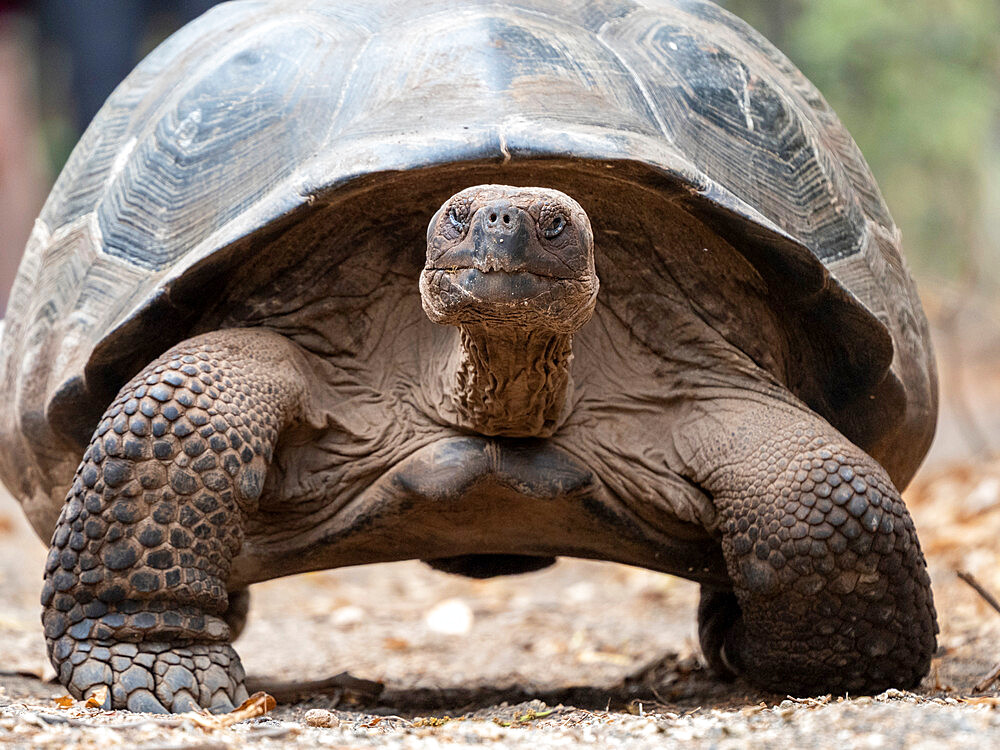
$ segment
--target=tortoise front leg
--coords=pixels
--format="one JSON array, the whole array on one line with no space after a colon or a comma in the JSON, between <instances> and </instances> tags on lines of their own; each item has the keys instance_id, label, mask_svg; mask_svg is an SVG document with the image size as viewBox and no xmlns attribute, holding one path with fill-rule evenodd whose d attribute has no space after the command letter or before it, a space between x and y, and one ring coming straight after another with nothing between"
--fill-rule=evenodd
<instances>
[{"instance_id":1,"label":"tortoise front leg","mask_svg":"<svg viewBox=\"0 0 1000 750\"><path fill-rule=\"evenodd\" d=\"M730 400L715 402L688 432L690 477L711 494L720 513L723 550L734 591L703 589L699 618L702 646L710 665L718 672L740 671L760 686L784 693L877 692L890 687L913 688L928 671L937 631L929 578L912 522L899 495L883 468L814 413L785 405Z\"/></svg>"},{"instance_id":2,"label":"tortoise front leg","mask_svg":"<svg viewBox=\"0 0 1000 750\"><path fill-rule=\"evenodd\" d=\"M226 584L231 561L242 545L244 517L256 507L279 431L300 412L305 391L300 368L301 355L290 341L272 332L247 329L215 332L180 344L155 362L124 387L104 416L83 459L53 535L42 594L43 620L49 655L61 681L78 699L108 685L110 707L153 712L183 711L200 706L226 711L246 697L242 664L231 645Z\"/></svg>"}]
</instances>

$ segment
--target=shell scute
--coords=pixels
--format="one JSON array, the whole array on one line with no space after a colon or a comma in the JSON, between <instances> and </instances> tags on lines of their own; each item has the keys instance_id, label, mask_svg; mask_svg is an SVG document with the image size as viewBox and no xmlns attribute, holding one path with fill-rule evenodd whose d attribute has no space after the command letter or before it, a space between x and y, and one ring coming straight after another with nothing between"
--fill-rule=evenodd
<instances>
[{"instance_id":1,"label":"shell scute","mask_svg":"<svg viewBox=\"0 0 1000 750\"><path fill-rule=\"evenodd\" d=\"M106 253L150 270L166 269L204 237L235 218L291 174L327 137L337 101L328 97L312 97L302 78L303 57L309 57L329 75L329 85L336 91L338 71L325 50L326 38L305 25L255 30L232 54L200 66L196 82L176 97L167 110L159 115L151 134L140 143L122 171L107 188L97 213ZM285 125L292 119L301 123L293 129Z\"/></svg>"}]
</instances>

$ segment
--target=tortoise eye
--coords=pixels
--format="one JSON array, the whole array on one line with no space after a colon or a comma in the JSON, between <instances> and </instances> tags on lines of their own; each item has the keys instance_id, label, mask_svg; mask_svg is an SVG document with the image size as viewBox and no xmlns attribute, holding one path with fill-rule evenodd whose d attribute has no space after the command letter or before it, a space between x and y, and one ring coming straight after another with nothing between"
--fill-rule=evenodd
<instances>
[{"instance_id":1,"label":"tortoise eye","mask_svg":"<svg viewBox=\"0 0 1000 750\"><path fill-rule=\"evenodd\" d=\"M557 215L550 220L543 230L544 237L551 239L557 237L564 229L567 223L565 218L561 215Z\"/></svg>"}]
</instances>

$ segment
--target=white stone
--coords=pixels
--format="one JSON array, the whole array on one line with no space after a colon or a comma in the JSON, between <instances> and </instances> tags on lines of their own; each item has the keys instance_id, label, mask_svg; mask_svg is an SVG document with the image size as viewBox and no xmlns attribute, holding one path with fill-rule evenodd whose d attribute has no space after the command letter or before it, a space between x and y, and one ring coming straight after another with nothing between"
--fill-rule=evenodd
<instances>
[{"instance_id":1,"label":"white stone","mask_svg":"<svg viewBox=\"0 0 1000 750\"><path fill-rule=\"evenodd\" d=\"M354 605L347 605L338 608L331 613L330 618L332 623L336 626L346 626L359 624L364 620L366 613L361 607Z\"/></svg>"},{"instance_id":2,"label":"white stone","mask_svg":"<svg viewBox=\"0 0 1000 750\"><path fill-rule=\"evenodd\" d=\"M425 625L433 632L445 635L463 635L469 632L474 621L474 613L466 602L458 598L452 598L440 602L429 610L425 618Z\"/></svg>"}]
</instances>

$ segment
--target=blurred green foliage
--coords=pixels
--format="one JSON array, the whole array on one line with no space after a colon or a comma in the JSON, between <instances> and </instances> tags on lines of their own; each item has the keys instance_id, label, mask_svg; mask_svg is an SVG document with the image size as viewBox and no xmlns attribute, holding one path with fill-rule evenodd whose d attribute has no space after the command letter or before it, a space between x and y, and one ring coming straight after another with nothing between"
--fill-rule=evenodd
<instances>
[{"instance_id":1,"label":"blurred green foliage","mask_svg":"<svg viewBox=\"0 0 1000 750\"><path fill-rule=\"evenodd\" d=\"M819 87L864 152L903 235L907 256L918 273L951 276L974 276L980 284L1000 289L1000 31L1000 0L729 0L721 3L766 35Z\"/></svg>"}]
</instances>

